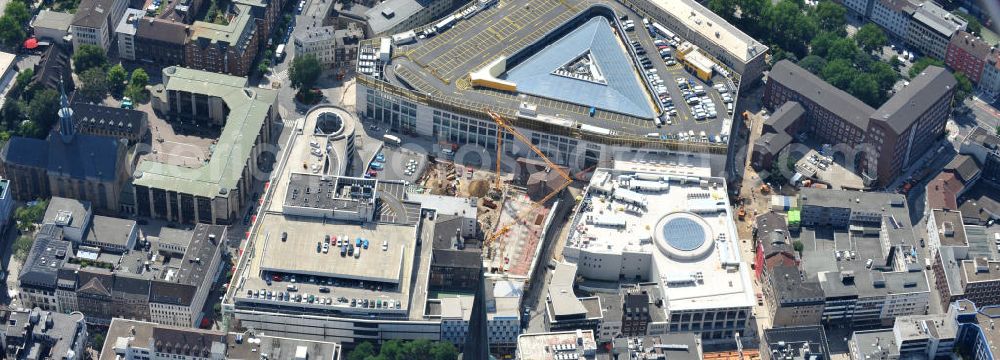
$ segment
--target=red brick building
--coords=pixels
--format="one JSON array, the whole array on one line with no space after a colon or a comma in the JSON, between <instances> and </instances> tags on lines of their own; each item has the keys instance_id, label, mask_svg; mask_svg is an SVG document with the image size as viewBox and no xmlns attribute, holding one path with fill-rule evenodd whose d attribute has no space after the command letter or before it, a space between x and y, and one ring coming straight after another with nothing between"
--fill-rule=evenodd
<instances>
[{"instance_id":1,"label":"red brick building","mask_svg":"<svg viewBox=\"0 0 1000 360\"><path fill-rule=\"evenodd\" d=\"M945 63L955 71L964 73L972 82L978 84L980 80L985 66L991 52L991 48L989 44L981 39L967 32L959 31L952 37L947 49Z\"/></svg>"}]
</instances>

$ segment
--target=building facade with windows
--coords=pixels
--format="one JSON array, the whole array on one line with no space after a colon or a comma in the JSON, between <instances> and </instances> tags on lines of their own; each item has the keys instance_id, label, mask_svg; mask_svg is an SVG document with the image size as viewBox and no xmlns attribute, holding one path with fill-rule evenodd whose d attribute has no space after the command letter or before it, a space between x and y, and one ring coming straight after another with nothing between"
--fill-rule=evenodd
<instances>
[{"instance_id":1,"label":"building facade with windows","mask_svg":"<svg viewBox=\"0 0 1000 360\"><path fill-rule=\"evenodd\" d=\"M99 47L107 53L114 38L115 28L127 8L128 2L124 0L83 0L76 10L70 29L74 51L78 51L81 45L91 45Z\"/></svg>"},{"instance_id":2,"label":"building facade with windows","mask_svg":"<svg viewBox=\"0 0 1000 360\"><path fill-rule=\"evenodd\" d=\"M202 311L213 284L220 274L226 227L202 224L195 227L192 232L163 228L156 239L149 239L149 248L142 247L121 251L96 252L88 246L75 246L72 242L63 240L64 234L59 227L51 225L42 226L47 230L38 236L26 263L26 271L17 279L24 290L21 299L25 304L63 313L78 311L86 315L87 324L106 325L115 317L151 320L176 326L197 326L204 315ZM90 232L102 231L95 228Z\"/></svg>"},{"instance_id":3,"label":"building facade with windows","mask_svg":"<svg viewBox=\"0 0 1000 360\"><path fill-rule=\"evenodd\" d=\"M898 39L905 39L912 15L918 5L911 0L872 0L872 9L870 17L871 21L885 29L888 35Z\"/></svg>"},{"instance_id":4,"label":"building facade with windows","mask_svg":"<svg viewBox=\"0 0 1000 360\"><path fill-rule=\"evenodd\" d=\"M966 30L967 22L962 18L949 12L932 1L925 1L917 6L907 30L906 43L922 54L939 59L946 59L947 50L951 39L957 32Z\"/></svg>"},{"instance_id":5,"label":"building facade with windows","mask_svg":"<svg viewBox=\"0 0 1000 360\"><path fill-rule=\"evenodd\" d=\"M347 28L338 29L333 26L326 26L309 29L305 32L293 34L293 41L296 56L314 55L321 64L330 68L353 68L358 62L358 51L360 40L364 38L364 32L357 24L349 23Z\"/></svg>"},{"instance_id":6,"label":"building facade with windows","mask_svg":"<svg viewBox=\"0 0 1000 360\"><path fill-rule=\"evenodd\" d=\"M951 73L941 67L929 67L876 110L843 91L836 88L790 61L779 61L769 73L769 80L764 90L764 105L774 110L790 101L798 102L805 110L804 123L781 130L796 129L801 133L789 134L795 137L808 129L808 136L824 143L842 145L853 149L856 153L847 155L854 163L855 171L869 182L877 184L888 184L907 167L913 164L944 132L944 126L952 105L956 82ZM770 169L771 164L758 164L753 165Z\"/></svg>"},{"instance_id":7,"label":"building facade with windows","mask_svg":"<svg viewBox=\"0 0 1000 360\"><path fill-rule=\"evenodd\" d=\"M964 31L958 31L951 39L948 46L945 62L954 71L963 73L975 84L980 84L984 72L989 58L993 50L992 46L980 38L974 35Z\"/></svg>"}]
</instances>

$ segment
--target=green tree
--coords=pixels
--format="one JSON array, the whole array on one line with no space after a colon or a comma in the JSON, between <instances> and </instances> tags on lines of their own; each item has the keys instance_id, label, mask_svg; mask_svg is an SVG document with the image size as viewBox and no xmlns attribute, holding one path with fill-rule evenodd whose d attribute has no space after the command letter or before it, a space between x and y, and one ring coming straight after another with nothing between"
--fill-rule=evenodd
<instances>
[{"instance_id":1,"label":"green tree","mask_svg":"<svg viewBox=\"0 0 1000 360\"><path fill-rule=\"evenodd\" d=\"M967 30L968 32L976 35L980 35L982 30L982 25L976 17L958 10L956 10L951 13L962 18L968 22Z\"/></svg>"},{"instance_id":2,"label":"green tree","mask_svg":"<svg viewBox=\"0 0 1000 360\"><path fill-rule=\"evenodd\" d=\"M815 19L818 26L822 30L839 34L846 35L845 27L846 23L846 9L842 6L832 1L821 1L810 14Z\"/></svg>"},{"instance_id":3,"label":"green tree","mask_svg":"<svg viewBox=\"0 0 1000 360\"><path fill-rule=\"evenodd\" d=\"M20 136L42 139L46 137L48 131L39 126L35 121L25 120L20 122L16 131Z\"/></svg>"},{"instance_id":4,"label":"green tree","mask_svg":"<svg viewBox=\"0 0 1000 360\"><path fill-rule=\"evenodd\" d=\"M116 64L108 70L107 77L107 84L109 89L112 93L120 95L124 90L128 76L127 71L123 68L121 64Z\"/></svg>"},{"instance_id":5,"label":"green tree","mask_svg":"<svg viewBox=\"0 0 1000 360\"><path fill-rule=\"evenodd\" d=\"M93 102L100 102L107 95L109 90L107 80L108 77L105 71L100 67L94 67L85 71L79 75L79 82L78 95L82 96L85 100Z\"/></svg>"},{"instance_id":6,"label":"green tree","mask_svg":"<svg viewBox=\"0 0 1000 360\"><path fill-rule=\"evenodd\" d=\"M26 24L31 18L31 14L28 7L24 2L18 1L10 1L4 10L4 16L9 16L15 21L20 24Z\"/></svg>"},{"instance_id":7,"label":"green tree","mask_svg":"<svg viewBox=\"0 0 1000 360\"><path fill-rule=\"evenodd\" d=\"M458 358L458 351L452 344L447 342L442 341L434 343L432 348L430 350L430 359L437 360L454 360Z\"/></svg>"},{"instance_id":8,"label":"green tree","mask_svg":"<svg viewBox=\"0 0 1000 360\"><path fill-rule=\"evenodd\" d=\"M839 38L833 42L828 50L826 57L827 60L844 59L853 63L857 60L860 50L855 42L848 38Z\"/></svg>"},{"instance_id":9,"label":"green tree","mask_svg":"<svg viewBox=\"0 0 1000 360\"><path fill-rule=\"evenodd\" d=\"M884 62L874 62L867 68L868 72L878 84L880 92L886 92L890 90L895 83L899 80L900 76L898 72L890 65Z\"/></svg>"},{"instance_id":10,"label":"green tree","mask_svg":"<svg viewBox=\"0 0 1000 360\"><path fill-rule=\"evenodd\" d=\"M801 255L801 254L804 249L804 245L801 241L797 240L796 239L793 243L793 248L795 251Z\"/></svg>"},{"instance_id":11,"label":"green tree","mask_svg":"<svg viewBox=\"0 0 1000 360\"><path fill-rule=\"evenodd\" d=\"M2 121L4 131L16 130L20 124L25 118L23 107L24 107L23 102L15 98L6 100L0 109L0 121Z\"/></svg>"},{"instance_id":12,"label":"green tree","mask_svg":"<svg viewBox=\"0 0 1000 360\"><path fill-rule=\"evenodd\" d=\"M826 59L816 55L809 55L798 62L798 65L814 74L818 74L825 66L827 62Z\"/></svg>"},{"instance_id":13,"label":"green tree","mask_svg":"<svg viewBox=\"0 0 1000 360\"><path fill-rule=\"evenodd\" d=\"M145 70L141 68L137 68L132 72L129 84L131 86L144 89L149 83L149 77Z\"/></svg>"},{"instance_id":14,"label":"green tree","mask_svg":"<svg viewBox=\"0 0 1000 360\"><path fill-rule=\"evenodd\" d=\"M374 345L368 341L364 341L359 344L346 356L346 360L364 360L375 355Z\"/></svg>"},{"instance_id":15,"label":"green tree","mask_svg":"<svg viewBox=\"0 0 1000 360\"><path fill-rule=\"evenodd\" d=\"M292 87L298 89L300 94L302 94L312 88L321 74L322 70L321 66L318 60L315 56L310 54L310 55L295 57L289 69L289 76Z\"/></svg>"},{"instance_id":16,"label":"green tree","mask_svg":"<svg viewBox=\"0 0 1000 360\"><path fill-rule=\"evenodd\" d=\"M735 12L736 8L736 1L732 0L710 0L706 6L713 12L723 17L728 19L732 17Z\"/></svg>"},{"instance_id":17,"label":"green tree","mask_svg":"<svg viewBox=\"0 0 1000 360\"><path fill-rule=\"evenodd\" d=\"M97 46L91 45L81 45L77 51L73 54L72 58L75 72L78 74L82 74L86 71L93 68L99 68L103 69L107 66L108 59L103 49Z\"/></svg>"},{"instance_id":18,"label":"green tree","mask_svg":"<svg viewBox=\"0 0 1000 360\"><path fill-rule=\"evenodd\" d=\"M385 342L381 345L379 355L391 360L400 359L404 359L406 354L406 350L403 345L403 342L399 340L392 340Z\"/></svg>"},{"instance_id":19,"label":"green tree","mask_svg":"<svg viewBox=\"0 0 1000 360\"><path fill-rule=\"evenodd\" d=\"M832 44L843 37L831 32L821 32L814 37L810 44L810 51L812 55L814 55L826 58L829 50Z\"/></svg>"},{"instance_id":20,"label":"green tree","mask_svg":"<svg viewBox=\"0 0 1000 360\"><path fill-rule=\"evenodd\" d=\"M820 77L832 85L840 89L846 89L851 83L854 77L857 73L857 70L852 67L851 63L843 59L830 60L820 73Z\"/></svg>"},{"instance_id":21,"label":"green tree","mask_svg":"<svg viewBox=\"0 0 1000 360\"><path fill-rule=\"evenodd\" d=\"M23 262L27 257L33 244L33 238L28 235L20 235L15 241L12 248L13 256L16 259Z\"/></svg>"},{"instance_id":22,"label":"green tree","mask_svg":"<svg viewBox=\"0 0 1000 360\"><path fill-rule=\"evenodd\" d=\"M791 0L781 0L768 12L766 24L769 29L772 42L776 44L785 50L794 53L797 58L801 58L806 56L809 48L806 46L817 32L818 28L813 18L804 15L798 2Z\"/></svg>"},{"instance_id":23,"label":"green tree","mask_svg":"<svg viewBox=\"0 0 1000 360\"><path fill-rule=\"evenodd\" d=\"M13 86L9 89L7 97L10 98L18 98L27 88L34 76L34 72L32 68L28 68L19 72L15 79Z\"/></svg>"},{"instance_id":24,"label":"green tree","mask_svg":"<svg viewBox=\"0 0 1000 360\"><path fill-rule=\"evenodd\" d=\"M859 29L854 38L858 45L867 52L877 51L888 44L888 38L882 29L873 23L867 23Z\"/></svg>"},{"instance_id":25,"label":"green tree","mask_svg":"<svg viewBox=\"0 0 1000 360\"><path fill-rule=\"evenodd\" d=\"M19 207L15 210L14 218L16 222L18 229L24 232L33 230L36 224L42 221L46 209L48 205L48 200L37 200L34 204L29 206L27 205Z\"/></svg>"},{"instance_id":26,"label":"green tree","mask_svg":"<svg viewBox=\"0 0 1000 360\"><path fill-rule=\"evenodd\" d=\"M24 29L23 23L20 23L12 17L4 15L5 16L0 17L0 43L7 47L18 47L26 39L27 35Z\"/></svg>"},{"instance_id":27,"label":"green tree","mask_svg":"<svg viewBox=\"0 0 1000 360\"><path fill-rule=\"evenodd\" d=\"M96 333L92 338L93 344L94 344L93 348L98 349L103 348L103 345L105 341L105 337L104 334L100 333Z\"/></svg>"},{"instance_id":28,"label":"green tree","mask_svg":"<svg viewBox=\"0 0 1000 360\"><path fill-rule=\"evenodd\" d=\"M873 107L878 107L882 102L882 98L878 84L869 74L859 74L853 78L847 90L850 93L860 100Z\"/></svg>"},{"instance_id":29,"label":"green tree","mask_svg":"<svg viewBox=\"0 0 1000 360\"><path fill-rule=\"evenodd\" d=\"M914 78L924 71L928 66L933 66L944 67L943 61L929 57L925 56L917 60L911 67L908 74L910 79Z\"/></svg>"},{"instance_id":30,"label":"green tree","mask_svg":"<svg viewBox=\"0 0 1000 360\"><path fill-rule=\"evenodd\" d=\"M971 80L964 73L960 72L955 72L954 76L957 82L956 92L954 98L956 102L960 103L970 97L973 91L973 88Z\"/></svg>"},{"instance_id":31,"label":"green tree","mask_svg":"<svg viewBox=\"0 0 1000 360\"><path fill-rule=\"evenodd\" d=\"M58 119L58 114L60 98L59 93L52 89L46 89L37 93L28 104L27 112L28 118L36 124L43 132L48 132Z\"/></svg>"}]
</instances>

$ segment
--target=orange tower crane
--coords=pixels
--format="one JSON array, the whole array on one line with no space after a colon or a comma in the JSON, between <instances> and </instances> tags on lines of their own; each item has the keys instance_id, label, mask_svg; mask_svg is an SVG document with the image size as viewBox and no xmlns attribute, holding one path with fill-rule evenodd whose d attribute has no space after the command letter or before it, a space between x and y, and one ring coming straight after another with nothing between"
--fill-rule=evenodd
<instances>
[{"instance_id":1,"label":"orange tower crane","mask_svg":"<svg viewBox=\"0 0 1000 360\"><path fill-rule=\"evenodd\" d=\"M483 247L488 247L491 243L501 236L508 232L513 225L522 221L526 216L545 203L554 197L573 182L572 177L564 170L559 166L552 162L541 150L532 144L530 140L507 123L501 116L486 108L486 111L494 122L498 124L497 133L498 138L497 147L497 178L496 185L499 189L500 167L502 152L500 140L502 137L501 131L506 131L510 133L519 140L526 145L541 158L552 171L556 171L562 178L566 180L563 184L557 187L540 200L533 203L532 206L520 212L513 223L505 225L487 238Z\"/></svg>"}]
</instances>

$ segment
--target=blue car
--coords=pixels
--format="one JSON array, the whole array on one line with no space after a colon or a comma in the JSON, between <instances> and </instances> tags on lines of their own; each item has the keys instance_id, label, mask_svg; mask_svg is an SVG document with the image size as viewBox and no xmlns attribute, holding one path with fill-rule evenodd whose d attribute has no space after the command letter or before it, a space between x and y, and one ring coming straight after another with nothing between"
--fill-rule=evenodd
<instances>
[{"instance_id":1,"label":"blue car","mask_svg":"<svg viewBox=\"0 0 1000 360\"><path fill-rule=\"evenodd\" d=\"M368 249L369 243L368 239L363 239L362 246L364 249Z\"/></svg>"}]
</instances>

